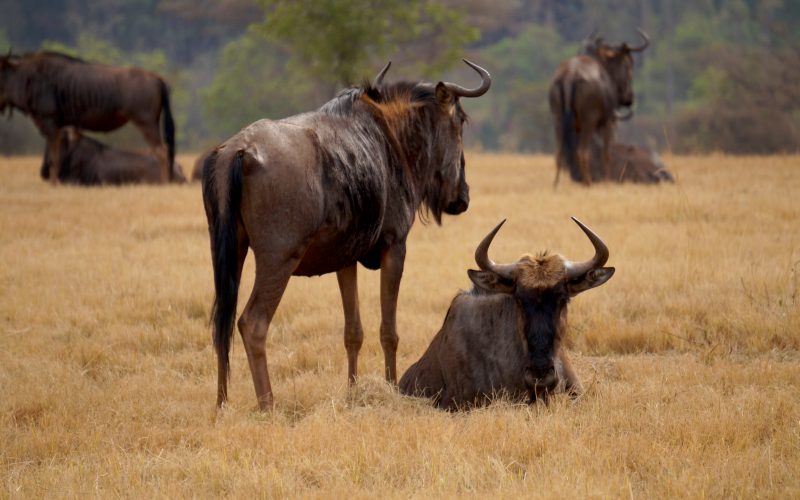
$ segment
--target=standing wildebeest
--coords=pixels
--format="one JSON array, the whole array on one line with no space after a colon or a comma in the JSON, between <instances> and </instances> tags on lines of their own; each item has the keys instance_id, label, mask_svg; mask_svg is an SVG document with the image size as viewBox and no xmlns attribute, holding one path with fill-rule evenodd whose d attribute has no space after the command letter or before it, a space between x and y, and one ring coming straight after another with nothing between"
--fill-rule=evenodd
<instances>
[{"instance_id":1,"label":"standing wildebeest","mask_svg":"<svg viewBox=\"0 0 800 500\"><path fill-rule=\"evenodd\" d=\"M0 113L8 106L20 110L31 117L47 141L48 157L52 162L56 175L50 177L54 184L60 177L57 171L60 165L58 159L61 135L58 130L66 126L95 131L105 132L117 129L130 121L139 129L159 160L161 181L171 180L174 157L174 126L169 103L169 91L166 83L155 73L136 68L120 68L92 63L58 53L44 51L22 56L10 55L0 58ZM164 132L163 141L159 128L159 119L164 114Z\"/></svg>"},{"instance_id":2,"label":"standing wildebeest","mask_svg":"<svg viewBox=\"0 0 800 500\"><path fill-rule=\"evenodd\" d=\"M344 341L348 357L348 379L353 382L357 374L357 359L363 336L357 294L356 266L359 262L369 269L381 269L381 319L380 338L385 360L385 377L396 382L396 308L406 249L406 239L418 209L425 208L439 224L443 213L455 215L466 211L469 201L462 142L462 128L466 117L458 98L482 96L492 83L486 70L464 61L481 75L482 85L471 90L452 83L381 83L388 65L373 83L347 89L316 111L276 121L260 120L248 126L217 148L206 161L203 177L203 196L209 226L216 296L213 308L214 342L218 359L218 406L226 402L229 353L241 271L249 246L257 259L254 289L238 322L261 410L274 404L264 348L270 323L291 275L313 276L336 271L345 315Z\"/></svg>"},{"instance_id":3,"label":"standing wildebeest","mask_svg":"<svg viewBox=\"0 0 800 500\"><path fill-rule=\"evenodd\" d=\"M631 54L645 49L649 43L647 35L639 29L639 33L645 42L641 46L632 48L625 43L615 46L607 44L599 38L595 38L592 43L585 45L585 54L574 57L564 62L557 68L549 90L549 102L554 121L557 146L556 159L557 165L556 184L561 168L569 168L573 178L579 178L587 185L591 184L590 163L593 136L597 133L601 134L603 143L602 161L606 172L609 158L609 147L620 108L631 107L634 97L632 83L633 60ZM630 117L630 109L628 115L619 117L625 119Z\"/></svg>"},{"instance_id":4,"label":"standing wildebeest","mask_svg":"<svg viewBox=\"0 0 800 500\"><path fill-rule=\"evenodd\" d=\"M573 395L581 394L582 389L561 345L566 325L567 305L571 298L584 291L602 285L614 274L614 267L602 267L608 259L608 249L601 239L588 228L573 217L595 247L595 257L583 263L574 263L558 255L543 253L537 256L525 255L514 264L495 264L488 256L488 247L505 220L500 223L482 240L475 253L475 260L481 271L469 270L468 275L474 285L472 290L458 294L452 302L442 326L421 358L409 368L400 381L400 391L405 394L433 398L438 407L450 410L487 403L494 395L503 393L515 400L535 401L538 396L546 401L548 393L565 390Z\"/></svg>"},{"instance_id":5,"label":"standing wildebeest","mask_svg":"<svg viewBox=\"0 0 800 500\"><path fill-rule=\"evenodd\" d=\"M60 182L87 185L139 183L158 183L162 182L160 161L152 155L115 149L81 133L72 127L63 127L61 131L59 158L60 165L57 170ZM40 174L43 179L50 179L51 163L46 149ZM173 162L173 182L185 182L185 178L179 163Z\"/></svg>"}]
</instances>

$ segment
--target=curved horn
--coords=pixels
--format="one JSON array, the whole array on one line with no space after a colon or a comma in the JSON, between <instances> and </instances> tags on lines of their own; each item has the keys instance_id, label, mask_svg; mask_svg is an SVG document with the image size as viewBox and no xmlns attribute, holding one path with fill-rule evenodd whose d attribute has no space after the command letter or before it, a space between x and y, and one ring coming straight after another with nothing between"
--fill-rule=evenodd
<instances>
[{"instance_id":1,"label":"curved horn","mask_svg":"<svg viewBox=\"0 0 800 500\"><path fill-rule=\"evenodd\" d=\"M649 46L650 40L649 36L644 32L641 28L637 27L636 30L643 40L643 44L637 47L628 48L630 52L637 52L645 50Z\"/></svg>"},{"instance_id":2,"label":"curved horn","mask_svg":"<svg viewBox=\"0 0 800 500\"><path fill-rule=\"evenodd\" d=\"M445 82L444 85L453 93L458 96L465 97L477 97L481 96L487 92L491 85L491 77L488 71L473 63L466 59L462 59L465 63L478 72L482 78L482 82L480 86L474 89L467 89L455 83Z\"/></svg>"},{"instance_id":3,"label":"curved horn","mask_svg":"<svg viewBox=\"0 0 800 500\"><path fill-rule=\"evenodd\" d=\"M604 265L607 261L609 256L609 252L607 247L599 236L581 222L576 217L571 217L574 222L579 226L591 241L595 249L595 254L593 258L587 261L581 263L577 263L569 261L565 262L568 279L575 279L584 275L590 271L598 268Z\"/></svg>"},{"instance_id":4,"label":"curved horn","mask_svg":"<svg viewBox=\"0 0 800 500\"><path fill-rule=\"evenodd\" d=\"M615 109L615 114L617 119L621 121L625 121L630 119L633 115L633 109L630 107L626 107L628 108L625 108L627 112L623 112L619 110L619 108Z\"/></svg>"},{"instance_id":5,"label":"curved horn","mask_svg":"<svg viewBox=\"0 0 800 500\"><path fill-rule=\"evenodd\" d=\"M598 32L597 28L595 28L582 40L581 44L584 51L586 51L592 47L597 45L596 44L599 39L597 38Z\"/></svg>"},{"instance_id":6,"label":"curved horn","mask_svg":"<svg viewBox=\"0 0 800 500\"><path fill-rule=\"evenodd\" d=\"M503 219L481 242L478 246L475 252L475 259L477 264L482 271L490 271L506 279L513 279L513 273L515 266L511 264L497 264L488 257L488 250L496 234L506 221L508 219Z\"/></svg>"},{"instance_id":7,"label":"curved horn","mask_svg":"<svg viewBox=\"0 0 800 500\"><path fill-rule=\"evenodd\" d=\"M384 77L388 71L392 63L389 61L374 79L372 85L373 87L377 86L381 84Z\"/></svg>"}]
</instances>

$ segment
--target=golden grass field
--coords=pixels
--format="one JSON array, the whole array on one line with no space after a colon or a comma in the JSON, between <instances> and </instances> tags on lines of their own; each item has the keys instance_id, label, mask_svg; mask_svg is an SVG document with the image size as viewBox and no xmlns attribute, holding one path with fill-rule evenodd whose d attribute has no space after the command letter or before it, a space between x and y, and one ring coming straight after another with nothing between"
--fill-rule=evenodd
<instances>
[{"instance_id":1,"label":"golden grass field","mask_svg":"<svg viewBox=\"0 0 800 500\"><path fill-rule=\"evenodd\" d=\"M207 321L213 292L206 224L199 186L99 188L52 187L38 179L39 158L0 158L0 498L84 497L453 497L464 494L490 497L800 498L800 157L666 157L679 182L668 186L598 185L588 189L565 181L554 191L552 157L472 154L466 156L473 203L468 212L439 226L417 222L411 233L398 313L400 373L420 356L441 324L452 296L470 285L466 275L477 243L502 217L510 218L492 246L492 258L503 262L547 248L577 260L590 257L592 246L568 216L576 215L606 239L617 274L607 285L577 297L570 306L569 342L575 366L587 391L577 402L555 396L550 405L518 406L502 401L474 412L450 414L435 410L424 401L403 397L383 381L379 338L378 273L360 270L360 291L365 338L357 387L348 390L341 306L335 276L292 279L271 329L267 347L277 408L271 414L259 414L241 340L234 338L229 408L215 412L216 364ZM251 257L244 272L240 306L245 302L254 275ZM187 167L195 158L187 155L178 159Z\"/></svg>"}]
</instances>

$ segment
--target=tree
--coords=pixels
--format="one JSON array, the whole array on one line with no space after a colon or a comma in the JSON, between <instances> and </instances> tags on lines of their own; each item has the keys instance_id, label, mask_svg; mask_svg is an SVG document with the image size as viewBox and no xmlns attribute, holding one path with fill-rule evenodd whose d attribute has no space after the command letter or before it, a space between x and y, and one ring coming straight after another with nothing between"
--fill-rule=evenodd
<instances>
[{"instance_id":1,"label":"tree","mask_svg":"<svg viewBox=\"0 0 800 500\"><path fill-rule=\"evenodd\" d=\"M457 56L464 45L479 38L477 30L467 26L459 13L431 0L259 0L260 5L265 9L266 21L254 26L255 31L272 41L286 44L291 50L292 69L333 85L341 86L353 84L364 75L373 73L375 64L379 64L402 45L413 41L430 40L429 47L436 49L434 55L426 54L425 66L430 70L440 71L458 60Z\"/></svg>"},{"instance_id":2,"label":"tree","mask_svg":"<svg viewBox=\"0 0 800 500\"><path fill-rule=\"evenodd\" d=\"M288 56L280 48L265 42L261 37L248 33L224 47L212 85L201 91L204 122L215 142L231 135L247 124L262 118L281 118L309 108L308 104L313 88L313 82L302 75L287 70L285 62Z\"/></svg>"}]
</instances>

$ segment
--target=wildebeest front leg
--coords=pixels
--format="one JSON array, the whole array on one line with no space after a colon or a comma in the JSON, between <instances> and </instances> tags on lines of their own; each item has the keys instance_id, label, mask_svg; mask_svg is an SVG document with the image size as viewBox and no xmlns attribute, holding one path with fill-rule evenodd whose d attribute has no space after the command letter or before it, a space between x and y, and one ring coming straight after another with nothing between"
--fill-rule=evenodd
<instances>
[{"instance_id":1,"label":"wildebeest front leg","mask_svg":"<svg viewBox=\"0 0 800 500\"><path fill-rule=\"evenodd\" d=\"M273 407L273 397L268 372L266 352L266 342L269 326L292 273L297 263L288 264L278 267L274 267L256 262L256 278L252 294L238 322L238 327L243 340L254 384L259 406L262 411L267 411Z\"/></svg>"},{"instance_id":2,"label":"wildebeest front leg","mask_svg":"<svg viewBox=\"0 0 800 500\"><path fill-rule=\"evenodd\" d=\"M381 263L381 291L380 295L382 316L380 334L381 344L384 352L386 381L397 384L396 365L396 353L398 342L398 336L396 330L396 313L400 282L402 277L405 254L405 242L392 246L383 253Z\"/></svg>"},{"instance_id":3,"label":"wildebeest front leg","mask_svg":"<svg viewBox=\"0 0 800 500\"><path fill-rule=\"evenodd\" d=\"M344 333L344 342L348 358L348 379L351 384L354 383L357 376L358 355L363 342L363 331L360 319L359 308L357 280L357 263L337 272L337 278L342 299L345 320Z\"/></svg>"},{"instance_id":4,"label":"wildebeest front leg","mask_svg":"<svg viewBox=\"0 0 800 500\"><path fill-rule=\"evenodd\" d=\"M49 164L49 180L52 185L55 185L59 183L59 174L62 160L60 156L61 144L61 129L55 128L52 130L48 130L45 135L47 143L45 163Z\"/></svg>"}]
</instances>

